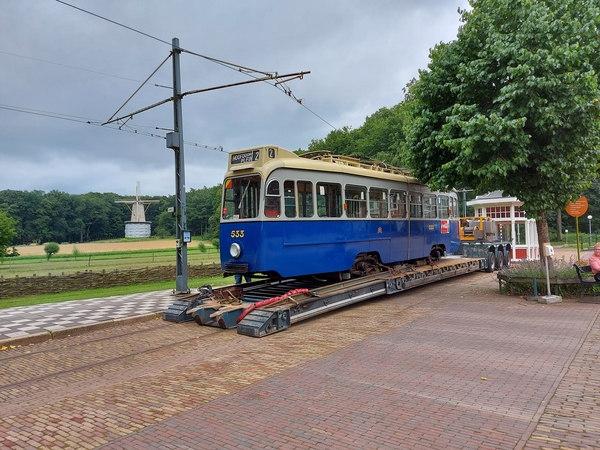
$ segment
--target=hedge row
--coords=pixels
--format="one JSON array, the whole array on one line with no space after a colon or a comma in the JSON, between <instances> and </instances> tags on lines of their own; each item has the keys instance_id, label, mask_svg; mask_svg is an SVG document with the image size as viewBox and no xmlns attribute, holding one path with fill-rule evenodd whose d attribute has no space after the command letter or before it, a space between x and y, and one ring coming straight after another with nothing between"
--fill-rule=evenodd
<instances>
[{"instance_id":1,"label":"hedge row","mask_svg":"<svg viewBox=\"0 0 600 450\"><path fill-rule=\"evenodd\" d=\"M175 282L175 276L176 270L174 265L108 271L104 270L95 272L91 270L69 274L40 276L5 278L0 275L0 298L16 297L30 295L76 291L86 289L96 289L154 282L171 281ZM188 265L188 278L204 278L222 275L221 265L213 264Z\"/></svg>"}]
</instances>

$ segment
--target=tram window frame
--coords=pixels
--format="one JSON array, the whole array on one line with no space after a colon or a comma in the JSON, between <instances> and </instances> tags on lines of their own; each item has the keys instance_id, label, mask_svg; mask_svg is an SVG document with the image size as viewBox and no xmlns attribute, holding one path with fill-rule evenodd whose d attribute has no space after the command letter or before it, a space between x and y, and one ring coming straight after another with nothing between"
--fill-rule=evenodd
<instances>
[{"instance_id":1,"label":"tram window frame","mask_svg":"<svg viewBox=\"0 0 600 450\"><path fill-rule=\"evenodd\" d=\"M259 200L261 196L261 179L259 175L253 175L249 176L228 178L223 184L224 188L221 215L221 219L226 220L251 219L258 217L259 211Z\"/></svg>"},{"instance_id":2,"label":"tram window frame","mask_svg":"<svg viewBox=\"0 0 600 450\"><path fill-rule=\"evenodd\" d=\"M449 218L450 216L450 199L451 198L446 195L438 195L437 204L438 202L438 218L445 219Z\"/></svg>"},{"instance_id":3,"label":"tram window frame","mask_svg":"<svg viewBox=\"0 0 600 450\"><path fill-rule=\"evenodd\" d=\"M415 192L409 192L410 205L409 206L410 218L423 218L423 209L422 194Z\"/></svg>"},{"instance_id":4,"label":"tram window frame","mask_svg":"<svg viewBox=\"0 0 600 450\"><path fill-rule=\"evenodd\" d=\"M437 218L437 196L434 194L423 194L423 217L429 219L433 219Z\"/></svg>"},{"instance_id":5,"label":"tram window frame","mask_svg":"<svg viewBox=\"0 0 600 450\"><path fill-rule=\"evenodd\" d=\"M264 205L264 213L265 217L270 218L279 218L281 215L281 205L280 184L278 179L272 179L267 181L265 192Z\"/></svg>"},{"instance_id":6,"label":"tram window frame","mask_svg":"<svg viewBox=\"0 0 600 450\"><path fill-rule=\"evenodd\" d=\"M367 189L365 186L351 185L346 185L344 193L345 195L345 201L344 208L346 212L346 216L350 218L367 218Z\"/></svg>"},{"instance_id":7,"label":"tram window frame","mask_svg":"<svg viewBox=\"0 0 600 450\"><path fill-rule=\"evenodd\" d=\"M298 217L303 218L309 218L314 217L314 201L313 182L304 180L297 180L296 184L298 200Z\"/></svg>"},{"instance_id":8,"label":"tram window frame","mask_svg":"<svg viewBox=\"0 0 600 450\"><path fill-rule=\"evenodd\" d=\"M290 218L296 218L296 188L294 180L284 180L284 197L284 207L285 217Z\"/></svg>"},{"instance_id":9,"label":"tram window frame","mask_svg":"<svg viewBox=\"0 0 600 450\"><path fill-rule=\"evenodd\" d=\"M338 218L342 216L342 189L341 184L337 183L323 182L317 182L316 187L317 197L316 195L317 213L318 217L323 217Z\"/></svg>"},{"instance_id":10,"label":"tram window frame","mask_svg":"<svg viewBox=\"0 0 600 450\"><path fill-rule=\"evenodd\" d=\"M370 216L374 218L388 218L389 214L388 195L387 189L379 188L369 188L369 206Z\"/></svg>"},{"instance_id":11,"label":"tram window frame","mask_svg":"<svg viewBox=\"0 0 600 450\"><path fill-rule=\"evenodd\" d=\"M408 195L406 191L392 190L390 192L390 213L393 218L407 218L407 203Z\"/></svg>"}]
</instances>

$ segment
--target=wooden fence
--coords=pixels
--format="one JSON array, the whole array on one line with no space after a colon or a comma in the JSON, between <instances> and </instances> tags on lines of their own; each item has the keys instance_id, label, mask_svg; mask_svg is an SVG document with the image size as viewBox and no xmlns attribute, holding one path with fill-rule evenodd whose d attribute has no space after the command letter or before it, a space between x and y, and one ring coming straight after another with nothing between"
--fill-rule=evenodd
<instances>
[{"instance_id":1,"label":"wooden fence","mask_svg":"<svg viewBox=\"0 0 600 450\"><path fill-rule=\"evenodd\" d=\"M175 282L175 265L125 269L117 269L113 271L96 271L88 270L71 274L39 276L6 278L0 275L0 299L5 298L31 295L104 288L154 282L171 281ZM222 275L221 265L213 264L188 265L188 278L207 278Z\"/></svg>"}]
</instances>

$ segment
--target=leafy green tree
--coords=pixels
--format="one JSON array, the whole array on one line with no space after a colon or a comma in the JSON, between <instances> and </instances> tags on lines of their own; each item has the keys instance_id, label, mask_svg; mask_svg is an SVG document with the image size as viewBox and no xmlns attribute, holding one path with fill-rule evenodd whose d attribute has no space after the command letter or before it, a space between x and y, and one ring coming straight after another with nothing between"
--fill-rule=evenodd
<instances>
[{"instance_id":1,"label":"leafy green tree","mask_svg":"<svg viewBox=\"0 0 600 450\"><path fill-rule=\"evenodd\" d=\"M48 242L44 247L44 252L45 252L47 256L47 260L49 260L52 255L58 253L60 249L60 245L54 242Z\"/></svg>"},{"instance_id":2,"label":"leafy green tree","mask_svg":"<svg viewBox=\"0 0 600 450\"><path fill-rule=\"evenodd\" d=\"M131 214L123 205L114 204L114 201L121 198L115 194L87 193L79 197L76 222L79 227L78 241L81 242L98 240L124 236L125 221L130 220Z\"/></svg>"},{"instance_id":3,"label":"leafy green tree","mask_svg":"<svg viewBox=\"0 0 600 450\"><path fill-rule=\"evenodd\" d=\"M0 261L2 261L7 254L7 248L13 245L13 240L17 234L15 230L16 221L5 212L0 210Z\"/></svg>"},{"instance_id":4,"label":"leafy green tree","mask_svg":"<svg viewBox=\"0 0 600 450\"><path fill-rule=\"evenodd\" d=\"M15 221L16 238L14 243L27 244L33 242L81 242L124 237L125 221L130 220L131 211L122 204L116 204L114 200L131 199L112 193L90 193L79 195L73 195L58 191L45 192L41 191L19 191L5 190L0 192L0 209L8 213ZM188 226L196 235L205 234L209 237L218 237L221 186L216 186L211 188L195 189L190 190L188 205ZM160 201L149 205L146 211L146 220L152 222L152 229L155 234L173 236L175 232L174 226L175 222L172 214L166 212L167 208L174 205L174 195L159 197L142 197Z\"/></svg>"},{"instance_id":5,"label":"leafy green tree","mask_svg":"<svg viewBox=\"0 0 600 450\"><path fill-rule=\"evenodd\" d=\"M43 191L23 191L5 190L0 192L0 208L8 213L16 222L15 229L17 233L16 239L17 243L26 244L39 241L39 237L35 225L35 221L39 207L44 195Z\"/></svg>"},{"instance_id":6,"label":"leafy green tree","mask_svg":"<svg viewBox=\"0 0 600 450\"><path fill-rule=\"evenodd\" d=\"M420 79L410 88L413 121L408 125L408 160L416 177L438 189L468 186L480 192L499 190L524 202L524 210L538 219L539 242L549 241L546 212L564 208L568 201L578 198L597 176L600 144L600 91L599 87L600 59L598 32L600 28L600 8L598 0L470 0L472 11L460 11L463 23L455 42L438 44L431 52L428 70L420 71Z\"/></svg>"},{"instance_id":7,"label":"leafy green tree","mask_svg":"<svg viewBox=\"0 0 600 450\"><path fill-rule=\"evenodd\" d=\"M308 151L329 151L333 154L363 156L397 166L404 166L405 140L404 129L410 116L408 104L403 101L391 108L383 107L367 118L362 126L356 129L346 127L330 132L324 139L314 140L309 144Z\"/></svg>"},{"instance_id":8,"label":"leafy green tree","mask_svg":"<svg viewBox=\"0 0 600 450\"><path fill-rule=\"evenodd\" d=\"M204 187L201 189L191 189L186 195L186 216L187 228L192 231L195 236L202 236L207 234L209 227L209 218L213 215L215 207L215 198L219 196L218 201L220 206L219 185L211 188ZM219 205L216 209L220 209Z\"/></svg>"},{"instance_id":9,"label":"leafy green tree","mask_svg":"<svg viewBox=\"0 0 600 450\"><path fill-rule=\"evenodd\" d=\"M213 212L209 220L209 227L208 231L207 238L215 238L219 240L221 211L221 206L222 186L218 185L216 189L213 199Z\"/></svg>"},{"instance_id":10,"label":"leafy green tree","mask_svg":"<svg viewBox=\"0 0 600 450\"><path fill-rule=\"evenodd\" d=\"M173 214L167 211L163 211L157 218L157 226L155 230L156 234L160 237L163 238L175 235L175 218Z\"/></svg>"},{"instance_id":11,"label":"leafy green tree","mask_svg":"<svg viewBox=\"0 0 600 450\"><path fill-rule=\"evenodd\" d=\"M38 240L44 241L67 242L72 242L76 240L79 234L79 229L77 225L79 217L80 204L79 197L55 190L48 193L44 194L36 212L36 218L34 222L36 229Z\"/></svg>"},{"instance_id":12,"label":"leafy green tree","mask_svg":"<svg viewBox=\"0 0 600 450\"><path fill-rule=\"evenodd\" d=\"M331 151L333 154L344 155L358 154L358 148L356 142L358 136L358 132L350 127L345 126L341 128L331 131L324 139L312 140L308 147L308 151Z\"/></svg>"}]
</instances>

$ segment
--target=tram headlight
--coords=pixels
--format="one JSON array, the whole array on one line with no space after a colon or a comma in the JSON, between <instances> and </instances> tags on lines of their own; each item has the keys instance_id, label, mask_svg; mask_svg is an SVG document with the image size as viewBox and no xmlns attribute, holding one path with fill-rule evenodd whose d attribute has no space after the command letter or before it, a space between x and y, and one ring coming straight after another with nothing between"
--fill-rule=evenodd
<instances>
[{"instance_id":1,"label":"tram headlight","mask_svg":"<svg viewBox=\"0 0 600 450\"><path fill-rule=\"evenodd\" d=\"M241 246L237 243L232 243L229 250L231 257L236 258L236 259L240 257L241 253Z\"/></svg>"}]
</instances>

